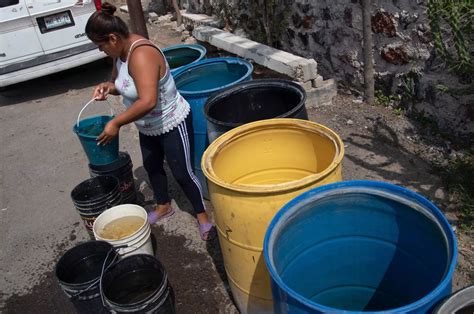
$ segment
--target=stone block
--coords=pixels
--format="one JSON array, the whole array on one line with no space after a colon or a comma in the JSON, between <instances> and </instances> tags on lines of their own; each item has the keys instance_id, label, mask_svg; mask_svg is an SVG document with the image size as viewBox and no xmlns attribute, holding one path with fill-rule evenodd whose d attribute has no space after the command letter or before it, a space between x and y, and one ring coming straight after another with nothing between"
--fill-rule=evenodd
<instances>
[{"instance_id":1,"label":"stone block","mask_svg":"<svg viewBox=\"0 0 474 314\"><path fill-rule=\"evenodd\" d=\"M299 83L304 87L306 91L307 96L306 103L306 108L310 109L322 106L332 105L332 100L337 94L337 82L333 79L329 79L318 83L318 87L308 87L308 83Z\"/></svg>"},{"instance_id":2,"label":"stone block","mask_svg":"<svg viewBox=\"0 0 474 314\"><path fill-rule=\"evenodd\" d=\"M193 34L198 40L207 42L219 48L230 52L239 56L253 61L270 69L288 76L298 81L303 82L314 80L318 78L317 69L317 62L313 59L308 59L291 54L248 39L243 37L239 36L208 26L199 26L194 28Z\"/></svg>"}]
</instances>

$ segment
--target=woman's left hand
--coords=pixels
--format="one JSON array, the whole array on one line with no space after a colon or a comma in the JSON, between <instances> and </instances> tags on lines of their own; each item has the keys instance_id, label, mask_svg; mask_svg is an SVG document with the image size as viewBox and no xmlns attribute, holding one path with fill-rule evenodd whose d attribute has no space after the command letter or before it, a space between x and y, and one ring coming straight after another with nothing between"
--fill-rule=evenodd
<instances>
[{"instance_id":1,"label":"woman's left hand","mask_svg":"<svg viewBox=\"0 0 474 314\"><path fill-rule=\"evenodd\" d=\"M119 133L120 127L115 121L116 120L110 120L106 125L103 132L102 132L97 138L98 145L106 145L110 143Z\"/></svg>"}]
</instances>

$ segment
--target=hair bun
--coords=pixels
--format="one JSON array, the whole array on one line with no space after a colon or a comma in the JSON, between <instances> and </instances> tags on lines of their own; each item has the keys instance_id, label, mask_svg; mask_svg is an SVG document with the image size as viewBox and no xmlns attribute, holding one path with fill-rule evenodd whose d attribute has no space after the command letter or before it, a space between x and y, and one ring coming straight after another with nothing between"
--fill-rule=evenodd
<instances>
[{"instance_id":1,"label":"hair bun","mask_svg":"<svg viewBox=\"0 0 474 314\"><path fill-rule=\"evenodd\" d=\"M101 12L104 14L113 16L114 14L117 9L114 5L107 2L104 2L102 5Z\"/></svg>"}]
</instances>

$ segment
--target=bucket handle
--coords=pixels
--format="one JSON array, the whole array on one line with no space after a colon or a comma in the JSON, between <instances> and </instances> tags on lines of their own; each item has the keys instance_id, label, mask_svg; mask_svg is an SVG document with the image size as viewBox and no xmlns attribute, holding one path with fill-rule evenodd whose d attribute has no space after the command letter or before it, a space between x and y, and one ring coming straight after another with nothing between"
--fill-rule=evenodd
<instances>
[{"instance_id":1,"label":"bucket handle","mask_svg":"<svg viewBox=\"0 0 474 314\"><path fill-rule=\"evenodd\" d=\"M87 106L96 100L98 99L95 98L93 98L89 101L88 101L80 111L78 116L76 124L77 128L79 128L79 123L82 112L86 109ZM113 112L111 107L110 109L110 113L112 117L113 116ZM109 104L108 100L107 103Z\"/></svg>"}]
</instances>

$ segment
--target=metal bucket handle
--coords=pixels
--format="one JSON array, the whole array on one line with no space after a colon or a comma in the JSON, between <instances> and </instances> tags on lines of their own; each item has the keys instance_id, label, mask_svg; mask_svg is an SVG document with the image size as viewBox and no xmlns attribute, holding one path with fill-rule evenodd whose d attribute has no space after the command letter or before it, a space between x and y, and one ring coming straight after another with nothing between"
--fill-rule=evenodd
<instances>
[{"instance_id":1,"label":"metal bucket handle","mask_svg":"<svg viewBox=\"0 0 474 314\"><path fill-rule=\"evenodd\" d=\"M87 106L96 100L96 98L93 98L89 101L88 101L80 111L78 116L76 124L77 128L79 128L79 125L80 117L83 111L85 110ZM113 116L113 112L111 107L109 108L110 110L110 115ZM107 102L110 106L110 104L107 99Z\"/></svg>"}]
</instances>

